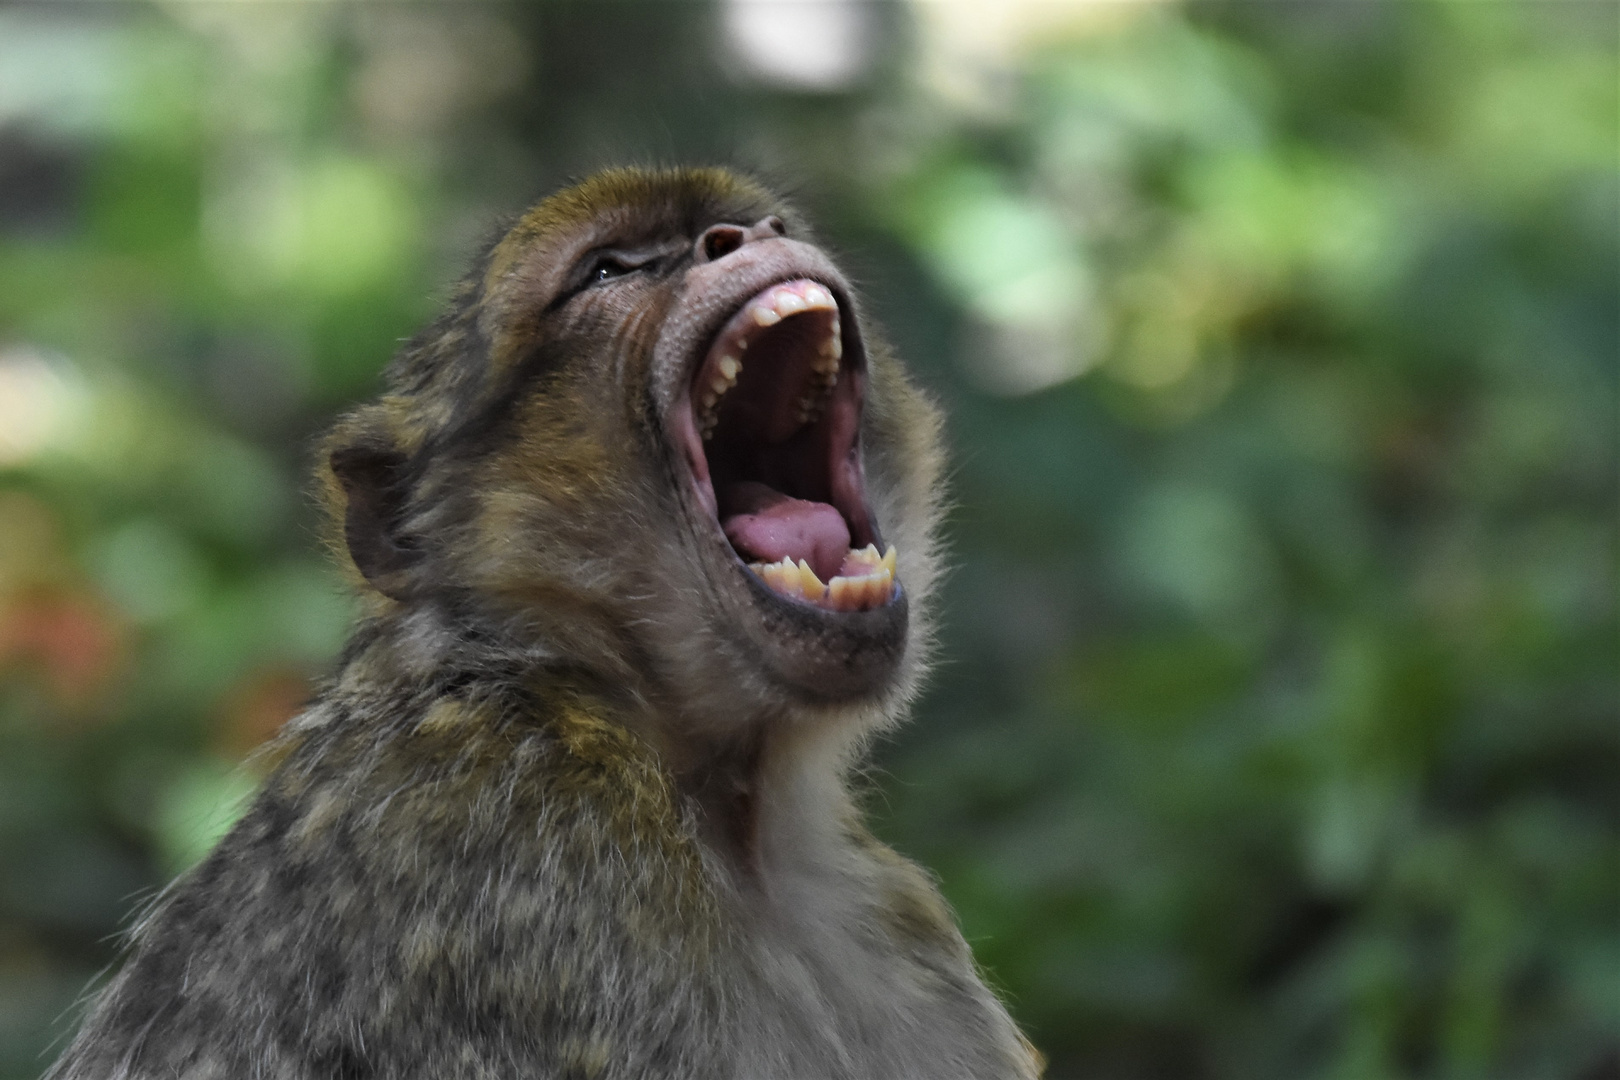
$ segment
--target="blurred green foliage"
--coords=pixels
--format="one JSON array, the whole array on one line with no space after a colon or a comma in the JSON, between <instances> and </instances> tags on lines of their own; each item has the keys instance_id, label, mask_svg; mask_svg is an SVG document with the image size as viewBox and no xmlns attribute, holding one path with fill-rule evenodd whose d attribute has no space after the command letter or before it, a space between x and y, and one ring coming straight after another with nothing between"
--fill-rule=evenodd
<instances>
[{"instance_id":1,"label":"blurred green foliage","mask_svg":"<svg viewBox=\"0 0 1620 1080\"><path fill-rule=\"evenodd\" d=\"M0 1078L36 1076L137 903L204 851L252 783L238 761L298 705L341 641L351 609L315 540L302 485L308 436L360 394L498 217L569 177L618 160L719 160L756 168L793 189L867 288L872 310L953 416L956 566L945 600L944 660L912 726L880 749L871 805L885 835L936 869L984 963L1061 1078L1620 1077L1620 657L1615 500L1620 303L1619 10L1611 3L1337 2L1304 4L928 4L861 8L843 74L799 83L754 55L734 4L0 6Z\"/></svg>"}]
</instances>

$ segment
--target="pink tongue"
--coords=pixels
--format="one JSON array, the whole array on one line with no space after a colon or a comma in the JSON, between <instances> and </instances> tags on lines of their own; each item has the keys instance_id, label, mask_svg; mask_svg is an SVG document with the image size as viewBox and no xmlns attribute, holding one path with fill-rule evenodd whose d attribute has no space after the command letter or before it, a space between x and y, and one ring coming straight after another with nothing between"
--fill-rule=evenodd
<instances>
[{"instance_id":1,"label":"pink tongue","mask_svg":"<svg viewBox=\"0 0 1620 1080\"><path fill-rule=\"evenodd\" d=\"M824 582L837 574L849 549L850 534L841 514L831 505L791 498L765 485L753 482L734 483L722 492L723 527L726 537L746 559L775 563L786 557L807 562Z\"/></svg>"}]
</instances>

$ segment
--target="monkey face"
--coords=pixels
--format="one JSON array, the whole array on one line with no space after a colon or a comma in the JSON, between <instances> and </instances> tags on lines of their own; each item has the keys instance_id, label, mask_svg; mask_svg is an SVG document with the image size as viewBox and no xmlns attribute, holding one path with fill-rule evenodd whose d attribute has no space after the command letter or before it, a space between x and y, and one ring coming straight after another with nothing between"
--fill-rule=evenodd
<instances>
[{"instance_id":1,"label":"monkey face","mask_svg":"<svg viewBox=\"0 0 1620 1080\"><path fill-rule=\"evenodd\" d=\"M562 654L647 682L699 712L753 711L794 701L812 705L883 700L908 691L920 660L908 646L916 602L928 587L938 465L936 413L863 327L850 284L789 211L756 186L717 170L612 172L544 201L493 247L446 317L403 352L389 373L394 393L340 427L331 444L334 488L346 495L346 546L371 584L408 607L428 593L453 594Z\"/></svg>"}]
</instances>

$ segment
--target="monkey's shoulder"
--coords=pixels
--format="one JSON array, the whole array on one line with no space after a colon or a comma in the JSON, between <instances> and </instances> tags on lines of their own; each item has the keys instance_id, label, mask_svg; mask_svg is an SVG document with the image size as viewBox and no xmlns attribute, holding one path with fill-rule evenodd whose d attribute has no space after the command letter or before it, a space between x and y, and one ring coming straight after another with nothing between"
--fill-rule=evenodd
<instances>
[{"instance_id":1,"label":"monkey's shoulder","mask_svg":"<svg viewBox=\"0 0 1620 1080\"><path fill-rule=\"evenodd\" d=\"M349 861L388 878L396 891L435 890L488 873L507 878L524 875L563 901L584 896L587 888L688 908L701 897L677 894L702 888L702 860L692 817L651 749L600 701L576 692L501 688L440 694L423 700L367 705L371 715L339 716L297 732L229 846L248 851L262 844L284 865ZM622 857L631 848L642 858L636 863Z\"/></svg>"},{"instance_id":2,"label":"monkey's shoulder","mask_svg":"<svg viewBox=\"0 0 1620 1080\"><path fill-rule=\"evenodd\" d=\"M656 1075L652 1062L672 1049L655 1041L620 1046L624 1011L700 1028L712 1027L713 989L706 978L718 920L688 819L645 746L586 702L562 699L516 715L500 696L452 695L392 710L380 703L367 716L324 702L277 749L278 762L244 815L210 855L166 891L132 934L130 959L102 995L55 1076L175 1076L376 1076L571 1075L597 1061L618 1061L630 1075Z\"/></svg>"}]
</instances>

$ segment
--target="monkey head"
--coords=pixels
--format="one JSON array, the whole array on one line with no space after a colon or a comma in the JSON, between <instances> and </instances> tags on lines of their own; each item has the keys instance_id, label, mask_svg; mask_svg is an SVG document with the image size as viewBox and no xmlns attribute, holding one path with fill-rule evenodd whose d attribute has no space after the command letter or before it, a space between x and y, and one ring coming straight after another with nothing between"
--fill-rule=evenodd
<instances>
[{"instance_id":1,"label":"monkey head","mask_svg":"<svg viewBox=\"0 0 1620 1080\"><path fill-rule=\"evenodd\" d=\"M918 623L935 573L932 551L939 475L938 415L863 321L854 290L794 212L756 184L719 170L610 171L542 201L481 256L438 321L404 347L389 369L387 393L342 421L325 446L323 473L344 550L374 599L376 619L472 629L516 655L593 672L699 724L725 725L740 715L863 712L878 720L914 687L921 663Z\"/></svg>"}]
</instances>

